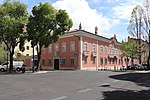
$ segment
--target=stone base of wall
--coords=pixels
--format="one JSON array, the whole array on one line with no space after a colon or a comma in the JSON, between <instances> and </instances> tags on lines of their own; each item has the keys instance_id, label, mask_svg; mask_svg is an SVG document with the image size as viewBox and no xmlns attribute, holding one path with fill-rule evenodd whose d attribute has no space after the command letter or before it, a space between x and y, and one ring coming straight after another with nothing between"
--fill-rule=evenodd
<instances>
[{"instance_id":1,"label":"stone base of wall","mask_svg":"<svg viewBox=\"0 0 150 100\"><path fill-rule=\"evenodd\" d=\"M98 69L95 67L83 67L82 70L85 70L94 71Z\"/></svg>"},{"instance_id":2,"label":"stone base of wall","mask_svg":"<svg viewBox=\"0 0 150 100\"><path fill-rule=\"evenodd\" d=\"M103 67L105 66L102 66L98 67L98 70L120 70L122 66L107 66Z\"/></svg>"}]
</instances>

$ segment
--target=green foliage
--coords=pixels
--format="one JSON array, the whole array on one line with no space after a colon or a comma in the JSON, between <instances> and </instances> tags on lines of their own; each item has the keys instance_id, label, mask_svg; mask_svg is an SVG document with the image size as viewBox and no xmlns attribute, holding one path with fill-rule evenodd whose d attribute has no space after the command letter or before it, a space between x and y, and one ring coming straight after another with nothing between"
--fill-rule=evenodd
<instances>
[{"instance_id":1,"label":"green foliage","mask_svg":"<svg viewBox=\"0 0 150 100\"><path fill-rule=\"evenodd\" d=\"M10 66L12 66L11 64L13 60L14 51L15 47L19 44L19 47L22 52L25 49L23 48L25 40L26 36L25 38L25 33L23 29L27 21L28 16L27 15L27 6L19 2L14 1L12 2L7 1L5 2L0 7L0 40L4 42L5 43L8 50L10 54Z\"/></svg>"},{"instance_id":2,"label":"green foliage","mask_svg":"<svg viewBox=\"0 0 150 100\"><path fill-rule=\"evenodd\" d=\"M7 50L6 52L0 43L0 61L1 63L7 60Z\"/></svg>"},{"instance_id":3,"label":"green foliage","mask_svg":"<svg viewBox=\"0 0 150 100\"><path fill-rule=\"evenodd\" d=\"M32 10L32 15L30 15L29 19L29 23L27 24L28 40L32 42L31 43L32 47L36 46L40 47L39 48L37 55L38 53L38 62L40 61L41 51L42 47L48 47L50 43L55 42L57 41L60 35L62 35L71 28L73 24L71 19L69 17L66 11L64 10L56 10L51 4L47 3L41 4L43 3L39 3L39 6L34 6Z\"/></svg>"},{"instance_id":4,"label":"green foliage","mask_svg":"<svg viewBox=\"0 0 150 100\"><path fill-rule=\"evenodd\" d=\"M139 58L141 53L140 52L140 48L139 44L138 44L134 41L129 39L128 42L123 42L122 45L121 49L122 51L122 56L130 57L131 59L135 59Z\"/></svg>"},{"instance_id":5,"label":"green foliage","mask_svg":"<svg viewBox=\"0 0 150 100\"><path fill-rule=\"evenodd\" d=\"M60 35L66 31L68 31L72 26L72 21L69 17L66 11L64 10L59 10L57 11L52 5L48 3L43 3L45 4L40 3L39 6L34 6L32 12L33 16L32 14L29 18L29 23L27 25L28 37L29 35L28 40L31 40L32 47L38 44L41 46L45 45L44 46L46 47L51 43L55 41L59 38L59 34Z\"/></svg>"}]
</instances>

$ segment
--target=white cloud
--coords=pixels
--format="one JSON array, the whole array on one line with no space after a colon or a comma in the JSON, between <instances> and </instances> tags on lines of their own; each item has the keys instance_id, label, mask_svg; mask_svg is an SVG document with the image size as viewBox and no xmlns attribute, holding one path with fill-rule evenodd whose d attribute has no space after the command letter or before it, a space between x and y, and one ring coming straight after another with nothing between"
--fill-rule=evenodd
<instances>
[{"instance_id":1,"label":"white cloud","mask_svg":"<svg viewBox=\"0 0 150 100\"><path fill-rule=\"evenodd\" d=\"M69 15L72 19L74 24L73 28L78 28L80 21L82 25L82 29L87 31L94 32L95 27L96 25L99 29L99 33L103 31L107 31L111 29L111 20L109 18L105 17L100 13L98 13L96 9L94 9L90 8L90 7L87 1L85 0L60 0L53 3L53 6L57 8L58 9L63 9L67 10L67 11Z\"/></svg>"},{"instance_id":2,"label":"white cloud","mask_svg":"<svg viewBox=\"0 0 150 100\"><path fill-rule=\"evenodd\" d=\"M125 0L125 1L120 3L119 5L114 7L115 8L112 8L113 13L114 11L114 16L119 19L124 20L129 20L132 12L132 10L136 5L140 5L142 3L138 1L140 0L136 1L137 0Z\"/></svg>"}]
</instances>

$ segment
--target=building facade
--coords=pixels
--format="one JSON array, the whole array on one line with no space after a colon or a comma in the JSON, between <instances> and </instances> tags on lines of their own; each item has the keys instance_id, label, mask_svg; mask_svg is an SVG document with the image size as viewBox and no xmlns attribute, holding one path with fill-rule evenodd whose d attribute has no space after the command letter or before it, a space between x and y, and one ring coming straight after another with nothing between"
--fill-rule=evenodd
<instances>
[{"instance_id":1,"label":"building facade","mask_svg":"<svg viewBox=\"0 0 150 100\"><path fill-rule=\"evenodd\" d=\"M111 38L107 38L97 35L97 33L94 34L83 30L75 30L70 32L69 32L65 35L61 36L57 42L52 44L50 44L48 48L42 48L42 52L40 64L41 65L43 69L77 69L84 70L88 69L92 70L103 69L118 69L122 66L126 64L125 63L122 59L121 61L121 51L120 49L121 45L117 40L115 35Z\"/></svg>"}]
</instances>

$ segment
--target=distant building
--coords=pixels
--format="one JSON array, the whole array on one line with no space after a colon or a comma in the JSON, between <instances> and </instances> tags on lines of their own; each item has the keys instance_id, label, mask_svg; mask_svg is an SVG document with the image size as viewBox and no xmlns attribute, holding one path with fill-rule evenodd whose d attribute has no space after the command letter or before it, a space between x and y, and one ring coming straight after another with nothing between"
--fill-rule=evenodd
<instances>
[{"instance_id":1,"label":"distant building","mask_svg":"<svg viewBox=\"0 0 150 100\"><path fill-rule=\"evenodd\" d=\"M148 44L149 43L141 39L132 38L128 37L128 40L131 39L135 41L136 43L140 45L141 59L139 57L139 63L147 63L146 59L144 58L148 57L149 48Z\"/></svg>"},{"instance_id":2,"label":"distant building","mask_svg":"<svg viewBox=\"0 0 150 100\"><path fill-rule=\"evenodd\" d=\"M31 43L27 41L25 41L25 46L24 44L25 49L24 52L21 52L19 49L19 45L15 47L15 53L20 53L25 56L32 56L33 54L33 48L31 47ZM35 50L34 54L35 52L35 55L37 55L37 51L35 46L34 50Z\"/></svg>"}]
</instances>

